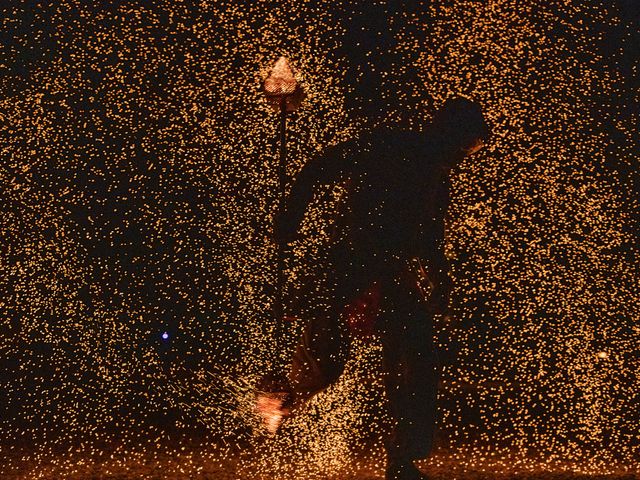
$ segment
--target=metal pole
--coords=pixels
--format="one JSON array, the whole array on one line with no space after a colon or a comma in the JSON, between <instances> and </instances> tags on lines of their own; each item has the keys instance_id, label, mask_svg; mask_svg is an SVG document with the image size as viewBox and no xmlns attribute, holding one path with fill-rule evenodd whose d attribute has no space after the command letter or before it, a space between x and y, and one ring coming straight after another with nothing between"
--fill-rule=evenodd
<instances>
[{"instance_id":1,"label":"metal pole","mask_svg":"<svg viewBox=\"0 0 640 480\"><path fill-rule=\"evenodd\" d=\"M276 342L279 342L283 333L284 313L284 301L283 297L284 285L284 245L277 244L277 254L276 292L274 304ZM280 144L279 155L278 178L278 196L282 206L285 199L286 179L286 119L287 113L286 100L286 96L283 96L280 104Z\"/></svg>"}]
</instances>

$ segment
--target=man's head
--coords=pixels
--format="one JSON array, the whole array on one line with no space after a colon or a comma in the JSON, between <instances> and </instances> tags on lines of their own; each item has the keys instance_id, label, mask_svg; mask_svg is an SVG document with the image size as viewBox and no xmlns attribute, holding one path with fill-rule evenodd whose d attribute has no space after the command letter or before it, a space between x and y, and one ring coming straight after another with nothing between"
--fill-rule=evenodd
<instances>
[{"instance_id":1,"label":"man's head","mask_svg":"<svg viewBox=\"0 0 640 480\"><path fill-rule=\"evenodd\" d=\"M447 100L435 114L432 123L432 127L438 134L443 142L466 155L474 153L482 147L489 135L490 131L482 113L480 105L468 99L459 97Z\"/></svg>"}]
</instances>

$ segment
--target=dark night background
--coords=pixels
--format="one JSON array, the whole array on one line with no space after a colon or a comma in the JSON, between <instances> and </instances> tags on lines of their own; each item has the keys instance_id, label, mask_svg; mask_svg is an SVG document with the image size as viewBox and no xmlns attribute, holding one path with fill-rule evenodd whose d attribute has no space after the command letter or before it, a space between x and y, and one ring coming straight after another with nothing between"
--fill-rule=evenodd
<instances>
[{"instance_id":1,"label":"dark night background","mask_svg":"<svg viewBox=\"0 0 640 480\"><path fill-rule=\"evenodd\" d=\"M275 197L276 122L260 94L260 78L282 53L300 70L309 98L290 123L291 176L322 147L376 124L420 127L449 93L481 97L495 130L495 142L478 161L463 167L454 188L452 252L457 289L454 304L462 329L441 339L447 362L443 444L451 447L498 432L507 445L523 445L516 438L530 438L532 450L589 458L585 470L606 471L607 463L637 466L639 442L637 238L640 2L633 0L555 3L541 2L374 2L361 7L329 2L80 2L67 0L60 2L2 2L0 9L0 313L0 452L44 446L63 446L123 437L134 443L176 432L212 439L251 435L242 419L223 413L235 409L234 397L198 390L198 372L224 372L224 379L257 374L271 361L268 313L273 294L273 250L268 238ZM303 318L322 306L323 222L330 218L326 192L316 200L307 231L288 267L298 275L289 288L296 313ZM217 414L202 414L201 403L220 402ZM500 386L497 392L476 386L487 379ZM558 430L557 445L542 439ZM591 353L610 352L600 364ZM301 326L291 326L289 343Z\"/></svg>"}]
</instances>

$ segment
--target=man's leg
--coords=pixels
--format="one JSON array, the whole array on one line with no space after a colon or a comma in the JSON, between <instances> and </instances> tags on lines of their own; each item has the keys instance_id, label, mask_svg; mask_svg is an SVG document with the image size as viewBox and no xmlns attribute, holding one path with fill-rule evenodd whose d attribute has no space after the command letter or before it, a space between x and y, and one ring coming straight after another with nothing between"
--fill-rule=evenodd
<instances>
[{"instance_id":1,"label":"man's leg","mask_svg":"<svg viewBox=\"0 0 640 480\"><path fill-rule=\"evenodd\" d=\"M271 387L266 389L266 393L258 395L256 408L262 417L265 427L272 433L276 432L285 418L294 410L313 396L336 382L344 369L349 351L349 338L346 327L339 317L343 306L338 299L334 299L322 316L312 318L306 326L300 338L293 356L286 384L279 383L275 388Z\"/></svg>"},{"instance_id":2,"label":"man's leg","mask_svg":"<svg viewBox=\"0 0 640 480\"><path fill-rule=\"evenodd\" d=\"M428 456L432 449L436 423L436 405L438 374L438 369L433 336L433 318L428 313L419 292L394 279L385 283L385 297L381 323L384 363L386 374L385 384L391 415L395 425L391 435L386 444L389 464L410 465L412 461Z\"/></svg>"},{"instance_id":3,"label":"man's leg","mask_svg":"<svg viewBox=\"0 0 640 480\"><path fill-rule=\"evenodd\" d=\"M347 359L349 346L348 336L340 323L338 309L331 308L326 315L312 319L307 325L300 339L293 356L289 378L291 386L296 397L296 403L304 401L323 390L335 382L341 374Z\"/></svg>"},{"instance_id":4,"label":"man's leg","mask_svg":"<svg viewBox=\"0 0 640 480\"><path fill-rule=\"evenodd\" d=\"M371 279L369 269L354 258L353 252L346 247L336 248L332 255L334 286L333 299L324 315L311 319L304 330L293 356L289 378L297 403L301 403L336 382L343 371L348 358L350 342L348 326L342 316L345 307L362 291L371 285Z\"/></svg>"}]
</instances>

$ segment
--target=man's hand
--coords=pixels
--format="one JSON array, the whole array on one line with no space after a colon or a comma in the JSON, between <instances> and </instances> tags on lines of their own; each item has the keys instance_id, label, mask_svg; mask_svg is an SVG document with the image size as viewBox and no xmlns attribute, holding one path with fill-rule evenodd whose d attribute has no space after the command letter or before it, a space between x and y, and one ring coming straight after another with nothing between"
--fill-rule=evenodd
<instances>
[{"instance_id":1,"label":"man's hand","mask_svg":"<svg viewBox=\"0 0 640 480\"><path fill-rule=\"evenodd\" d=\"M445 273L438 276L434 281L435 286L429 298L429 308L433 314L440 314L446 316L450 315L449 308L449 298L452 286L452 283L448 275Z\"/></svg>"}]
</instances>

